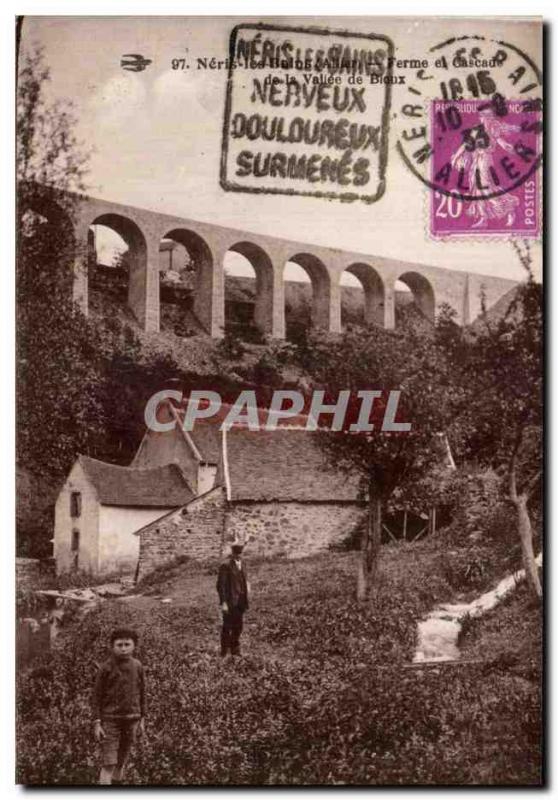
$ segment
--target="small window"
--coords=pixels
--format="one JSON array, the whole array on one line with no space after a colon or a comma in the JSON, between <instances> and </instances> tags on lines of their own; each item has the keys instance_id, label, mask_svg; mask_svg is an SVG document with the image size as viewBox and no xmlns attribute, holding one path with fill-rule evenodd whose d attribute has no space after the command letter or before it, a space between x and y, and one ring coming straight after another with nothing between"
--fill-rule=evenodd
<instances>
[{"instance_id":1,"label":"small window","mask_svg":"<svg viewBox=\"0 0 558 800\"><path fill-rule=\"evenodd\" d=\"M81 517L81 508L82 504L81 499L81 492L72 492L70 499L70 512L72 517Z\"/></svg>"},{"instance_id":2,"label":"small window","mask_svg":"<svg viewBox=\"0 0 558 800\"><path fill-rule=\"evenodd\" d=\"M80 536L80 531L77 529L73 529L72 531L71 546L71 550L75 552L79 550Z\"/></svg>"}]
</instances>

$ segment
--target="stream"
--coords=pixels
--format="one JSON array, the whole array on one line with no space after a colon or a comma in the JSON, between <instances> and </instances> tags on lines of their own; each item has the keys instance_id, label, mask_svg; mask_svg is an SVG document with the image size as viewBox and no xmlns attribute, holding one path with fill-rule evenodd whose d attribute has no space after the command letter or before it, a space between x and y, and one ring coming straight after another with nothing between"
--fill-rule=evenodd
<instances>
[{"instance_id":1,"label":"stream","mask_svg":"<svg viewBox=\"0 0 558 800\"><path fill-rule=\"evenodd\" d=\"M494 589L484 593L469 603L444 604L437 607L423 620L418 623L418 642L414 657L413 663L420 663L450 661L459 660L460 656L458 641L463 622L467 618L477 618L496 607L525 577L525 570L522 569L503 578ZM537 567L542 565L542 551L536 558Z\"/></svg>"}]
</instances>

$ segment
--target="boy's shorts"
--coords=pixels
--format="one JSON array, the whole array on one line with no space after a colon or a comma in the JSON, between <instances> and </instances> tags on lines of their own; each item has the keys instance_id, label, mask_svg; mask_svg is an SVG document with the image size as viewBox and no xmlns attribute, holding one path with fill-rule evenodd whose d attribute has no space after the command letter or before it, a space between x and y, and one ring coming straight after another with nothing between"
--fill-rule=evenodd
<instances>
[{"instance_id":1,"label":"boy's shorts","mask_svg":"<svg viewBox=\"0 0 558 800\"><path fill-rule=\"evenodd\" d=\"M102 763L107 766L122 765L128 758L132 745L135 740L139 720L106 720L102 722L102 727L105 735L101 742L102 750Z\"/></svg>"}]
</instances>

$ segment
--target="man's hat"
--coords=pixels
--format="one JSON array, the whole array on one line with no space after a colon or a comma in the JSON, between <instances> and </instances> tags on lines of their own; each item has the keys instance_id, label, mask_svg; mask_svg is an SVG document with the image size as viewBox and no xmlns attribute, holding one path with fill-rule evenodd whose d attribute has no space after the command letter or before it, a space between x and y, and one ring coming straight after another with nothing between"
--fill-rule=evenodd
<instances>
[{"instance_id":1,"label":"man's hat","mask_svg":"<svg viewBox=\"0 0 558 800\"><path fill-rule=\"evenodd\" d=\"M238 549L242 550L245 546L245 542L244 541L240 539L235 535L233 539L230 542L230 544L231 550Z\"/></svg>"}]
</instances>

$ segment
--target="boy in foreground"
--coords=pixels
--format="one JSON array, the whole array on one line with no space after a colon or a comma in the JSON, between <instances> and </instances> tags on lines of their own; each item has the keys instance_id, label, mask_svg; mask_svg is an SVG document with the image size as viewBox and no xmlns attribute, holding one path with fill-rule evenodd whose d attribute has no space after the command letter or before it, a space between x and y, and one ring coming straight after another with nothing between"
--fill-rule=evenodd
<instances>
[{"instance_id":1,"label":"boy in foreground","mask_svg":"<svg viewBox=\"0 0 558 800\"><path fill-rule=\"evenodd\" d=\"M123 774L135 737L144 733L145 697L144 669L140 661L133 657L138 638L136 631L126 628L113 630L111 637L111 656L100 668L95 681L92 702L95 739L102 744L102 765L99 784L123 783Z\"/></svg>"}]
</instances>

